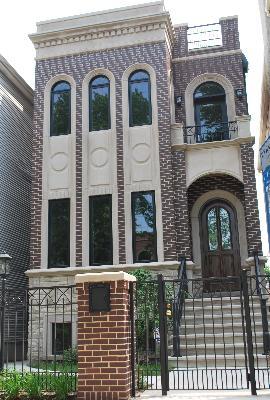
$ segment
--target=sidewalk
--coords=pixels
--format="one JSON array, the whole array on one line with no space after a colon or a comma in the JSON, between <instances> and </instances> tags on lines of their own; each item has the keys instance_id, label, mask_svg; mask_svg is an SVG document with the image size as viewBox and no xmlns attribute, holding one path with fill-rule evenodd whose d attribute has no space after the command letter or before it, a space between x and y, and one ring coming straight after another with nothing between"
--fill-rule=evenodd
<instances>
[{"instance_id":1,"label":"sidewalk","mask_svg":"<svg viewBox=\"0 0 270 400\"><path fill-rule=\"evenodd\" d=\"M270 400L270 390L262 390L258 391L258 396L251 396L250 390L230 390L226 391L220 390L219 391L213 390L209 391L209 390L200 391L202 390L191 391L185 390L181 391L173 390L169 391L167 396L162 396L160 391L146 391L141 394L140 399L149 400L159 400L168 398L168 400L199 400L228 400L226 399L235 400L249 400L253 399L264 400Z\"/></svg>"}]
</instances>

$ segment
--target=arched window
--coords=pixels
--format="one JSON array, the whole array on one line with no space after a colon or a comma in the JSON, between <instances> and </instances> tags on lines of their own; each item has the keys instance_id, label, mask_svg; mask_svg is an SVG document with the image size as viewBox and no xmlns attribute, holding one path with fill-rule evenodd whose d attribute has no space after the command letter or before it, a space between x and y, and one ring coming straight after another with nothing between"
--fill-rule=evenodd
<instances>
[{"instance_id":1,"label":"arched window","mask_svg":"<svg viewBox=\"0 0 270 400\"><path fill-rule=\"evenodd\" d=\"M69 83L65 81L59 81L52 87L51 92L51 117L50 132L50 136L56 136L70 134L71 130L71 88Z\"/></svg>"},{"instance_id":2,"label":"arched window","mask_svg":"<svg viewBox=\"0 0 270 400\"><path fill-rule=\"evenodd\" d=\"M196 142L202 142L229 139L228 122L225 91L223 87L217 83L213 82L206 82L197 87L194 93L194 105L196 128Z\"/></svg>"},{"instance_id":3,"label":"arched window","mask_svg":"<svg viewBox=\"0 0 270 400\"><path fill-rule=\"evenodd\" d=\"M92 131L106 130L110 129L110 81L106 76L100 75L95 77L90 81L89 88L89 130Z\"/></svg>"},{"instance_id":4,"label":"arched window","mask_svg":"<svg viewBox=\"0 0 270 400\"><path fill-rule=\"evenodd\" d=\"M137 70L131 74L129 78L129 125L132 126L151 125L152 121L151 93L151 87L149 74L143 70Z\"/></svg>"}]
</instances>

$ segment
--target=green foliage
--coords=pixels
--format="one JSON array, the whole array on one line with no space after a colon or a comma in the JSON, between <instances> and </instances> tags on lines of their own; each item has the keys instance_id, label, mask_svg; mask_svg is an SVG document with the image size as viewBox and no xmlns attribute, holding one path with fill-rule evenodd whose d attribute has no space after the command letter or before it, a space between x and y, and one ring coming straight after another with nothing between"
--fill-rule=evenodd
<instances>
[{"instance_id":1,"label":"green foliage","mask_svg":"<svg viewBox=\"0 0 270 400\"><path fill-rule=\"evenodd\" d=\"M264 271L270 281L270 266L267 264L266 266L265 264Z\"/></svg>"},{"instance_id":2,"label":"green foliage","mask_svg":"<svg viewBox=\"0 0 270 400\"><path fill-rule=\"evenodd\" d=\"M130 273L137 278L136 293L136 330L137 344L138 350L145 351L146 347L150 349L154 346L154 342L155 330L158 329L159 316L158 311L158 290L157 283L151 279L153 279L151 272L144 269L139 269Z\"/></svg>"},{"instance_id":3,"label":"green foliage","mask_svg":"<svg viewBox=\"0 0 270 400\"><path fill-rule=\"evenodd\" d=\"M76 390L76 375L69 373L60 373L58 376L52 373L46 372L35 373L27 372L23 374L16 371L8 371L0 375L0 390L5 393L5 400L17 400L20 393L25 393L25 397L29 400L37 400L42 398L42 391L51 392L55 392L56 396L56 400L66 400L68 393L75 392Z\"/></svg>"},{"instance_id":4,"label":"green foliage","mask_svg":"<svg viewBox=\"0 0 270 400\"><path fill-rule=\"evenodd\" d=\"M41 396L41 391L42 389L39 375L37 374L32 374L30 373L25 375L23 385L23 390L27 392L29 400L30 399L39 399Z\"/></svg>"},{"instance_id":5,"label":"green foliage","mask_svg":"<svg viewBox=\"0 0 270 400\"><path fill-rule=\"evenodd\" d=\"M3 374L2 386L2 390L5 392L6 400L13 400L17 399L18 396L23 387L23 378L21 374L16 371L12 371L14 372Z\"/></svg>"},{"instance_id":6,"label":"green foliage","mask_svg":"<svg viewBox=\"0 0 270 400\"><path fill-rule=\"evenodd\" d=\"M63 364L77 364L78 355L77 353L77 349L76 347L74 348L70 348L66 350L64 350L63 355Z\"/></svg>"},{"instance_id":7,"label":"green foliage","mask_svg":"<svg viewBox=\"0 0 270 400\"><path fill-rule=\"evenodd\" d=\"M61 374L53 379L52 384L51 382L51 387L56 394L56 399L59 400L66 400L68 393L72 390L74 378L70 375L66 374Z\"/></svg>"}]
</instances>

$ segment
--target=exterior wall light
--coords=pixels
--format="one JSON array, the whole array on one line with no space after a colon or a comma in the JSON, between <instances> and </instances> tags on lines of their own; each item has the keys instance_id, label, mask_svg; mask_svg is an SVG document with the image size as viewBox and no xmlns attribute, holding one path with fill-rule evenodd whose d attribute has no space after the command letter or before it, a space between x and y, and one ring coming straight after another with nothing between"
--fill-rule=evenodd
<instances>
[{"instance_id":1,"label":"exterior wall light","mask_svg":"<svg viewBox=\"0 0 270 400\"><path fill-rule=\"evenodd\" d=\"M182 104L182 96L175 96L175 101L176 105L180 107Z\"/></svg>"},{"instance_id":2,"label":"exterior wall light","mask_svg":"<svg viewBox=\"0 0 270 400\"><path fill-rule=\"evenodd\" d=\"M12 258L12 257L7 254L6 252L2 252L0 255L0 277L1 277L5 279L8 274L9 274L10 268L10 262Z\"/></svg>"},{"instance_id":3,"label":"exterior wall light","mask_svg":"<svg viewBox=\"0 0 270 400\"><path fill-rule=\"evenodd\" d=\"M239 88L235 90L236 97L239 99L242 99L244 95L244 90L240 88Z\"/></svg>"}]
</instances>

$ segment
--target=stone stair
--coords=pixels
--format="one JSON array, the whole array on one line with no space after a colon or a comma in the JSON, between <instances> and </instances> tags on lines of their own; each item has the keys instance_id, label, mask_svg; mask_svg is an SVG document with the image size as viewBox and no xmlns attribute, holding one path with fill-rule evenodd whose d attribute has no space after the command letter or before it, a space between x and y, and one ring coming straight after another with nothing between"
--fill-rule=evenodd
<instances>
[{"instance_id":1,"label":"stone stair","mask_svg":"<svg viewBox=\"0 0 270 400\"><path fill-rule=\"evenodd\" d=\"M240 295L232 297L224 297L210 298L204 297L196 299L186 299L184 307L180 331L180 352L181 356L175 357L173 354L173 338L171 333L169 336L169 364L170 368L184 369L195 368L232 368L237 369L245 368L245 346L244 341ZM255 367L260 368L268 368L267 358L263 353L263 336L261 314L259 298L254 298L251 307L251 313L253 340L255 363ZM169 333L171 328L169 324Z\"/></svg>"}]
</instances>

